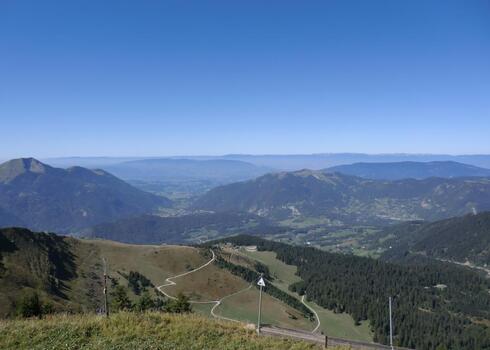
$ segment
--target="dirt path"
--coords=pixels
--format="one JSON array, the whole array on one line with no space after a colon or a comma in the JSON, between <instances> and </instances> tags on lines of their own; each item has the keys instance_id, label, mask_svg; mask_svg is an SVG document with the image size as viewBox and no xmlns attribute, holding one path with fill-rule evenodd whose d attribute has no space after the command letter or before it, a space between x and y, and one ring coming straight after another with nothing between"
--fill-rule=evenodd
<instances>
[{"instance_id":1,"label":"dirt path","mask_svg":"<svg viewBox=\"0 0 490 350\"><path fill-rule=\"evenodd\" d=\"M301 301L309 310L313 312L315 316L317 321L317 325L316 326L311 332L311 333L315 333L319 328L321 324L319 316L317 312L311 307L307 304L306 305L305 298L306 294L304 294L301 299Z\"/></svg>"},{"instance_id":2,"label":"dirt path","mask_svg":"<svg viewBox=\"0 0 490 350\"><path fill-rule=\"evenodd\" d=\"M226 299L246 291L252 288L253 285L251 283L249 286L243 289L231 294L226 296L222 298L216 303L211 310L211 314L213 317L225 320L236 322L241 322L241 321L233 319L218 315L215 313L215 309L219 306L220 306L222 302Z\"/></svg>"},{"instance_id":3,"label":"dirt path","mask_svg":"<svg viewBox=\"0 0 490 350\"><path fill-rule=\"evenodd\" d=\"M178 275L172 277L166 278L165 283L157 287L157 290L164 294L167 298L175 300L177 298L175 297L170 295L163 291L162 288L175 285L177 283L171 280L182 277L198 271L208 266L214 262L216 258L215 254L213 250L211 250L212 254L212 259L203 265L197 268ZM189 303L194 304L207 304L216 303L219 301L195 301L189 300Z\"/></svg>"},{"instance_id":4,"label":"dirt path","mask_svg":"<svg viewBox=\"0 0 490 350\"><path fill-rule=\"evenodd\" d=\"M198 271L210 265L216 260L216 256L213 250L211 250L212 255L212 259L198 268L186 272L172 277L166 278L165 283L157 287L157 290L167 297L167 298L175 300L177 298L165 292L162 288L178 284L172 280L191 274ZM197 301L189 300L189 304L214 304L210 312L211 316L215 318L235 322L240 322L242 321L221 316L215 313L216 308L220 305L222 301L228 298L248 290L252 287L252 283L248 287L228 295L218 300L204 301Z\"/></svg>"}]
</instances>

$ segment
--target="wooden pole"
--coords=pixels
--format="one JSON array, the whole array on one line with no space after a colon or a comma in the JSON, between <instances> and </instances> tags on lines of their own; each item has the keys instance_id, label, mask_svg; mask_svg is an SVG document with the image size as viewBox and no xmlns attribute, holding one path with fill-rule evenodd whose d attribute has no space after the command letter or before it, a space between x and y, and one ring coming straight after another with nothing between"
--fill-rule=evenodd
<instances>
[{"instance_id":1,"label":"wooden pole","mask_svg":"<svg viewBox=\"0 0 490 350\"><path fill-rule=\"evenodd\" d=\"M108 295L107 297L108 292L107 287L107 269L106 262L105 258L103 258L104 268L104 277L103 279L104 287L103 291L104 295L104 308L105 316L107 317L109 316L108 299Z\"/></svg>"}]
</instances>

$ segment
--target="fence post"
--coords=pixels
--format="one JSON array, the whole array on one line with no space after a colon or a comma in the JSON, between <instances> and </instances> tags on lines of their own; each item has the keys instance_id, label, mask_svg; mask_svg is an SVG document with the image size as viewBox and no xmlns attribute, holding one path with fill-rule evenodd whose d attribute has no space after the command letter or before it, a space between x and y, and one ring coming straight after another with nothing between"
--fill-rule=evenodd
<instances>
[{"instance_id":1,"label":"fence post","mask_svg":"<svg viewBox=\"0 0 490 350\"><path fill-rule=\"evenodd\" d=\"M327 349L328 347L328 337L329 336L325 335L325 339L324 348Z\"/></svg>"}]
</instances>

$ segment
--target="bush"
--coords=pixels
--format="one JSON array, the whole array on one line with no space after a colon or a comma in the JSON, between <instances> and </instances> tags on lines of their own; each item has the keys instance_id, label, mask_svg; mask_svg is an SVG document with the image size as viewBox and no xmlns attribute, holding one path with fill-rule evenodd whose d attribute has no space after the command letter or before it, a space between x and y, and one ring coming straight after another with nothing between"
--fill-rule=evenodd
<instances>
[{"instance_id":1,"label":"bush","mask_svg":"<svg viewBox=\"0 0 490 350\"><path fill-rule=\"evenodd\" d=\"M24 295L20 300L17 305L17 314L21 317L27 318L30 317L41 317L43 313L43 305L41 301L37 292L33 292Z\"/></svg>"},{"instance_id":2,"label":"bush","mask_svg":"<svg viewBox=\"0 0 490 350\"><path fill-rule=\"evenodd\" d=\"M124 286L118 285L111 294L111 304L114 311L130 310L134 307L133 306L128 296L127 290Z\"/></svg>"},{"instance_id":3,"label":"bush","mask_svg":"<svg viewBox=\"0 0 490 350\"><path fill-rule=\"evenodd\" d=\"M182 293L181 292L177 295L176 299L172 299L167 305L167 311L173 313L188 313L193 311L189 302L189 298Z\"/></svg>"}]
</instances>

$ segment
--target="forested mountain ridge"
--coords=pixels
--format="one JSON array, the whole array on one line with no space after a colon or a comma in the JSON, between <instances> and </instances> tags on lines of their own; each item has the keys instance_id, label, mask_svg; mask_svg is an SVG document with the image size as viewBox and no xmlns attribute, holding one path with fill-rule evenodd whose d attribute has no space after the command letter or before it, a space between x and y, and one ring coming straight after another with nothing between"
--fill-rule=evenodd
<instances>
[{"instance_id":1,"label":"forested mountain ridge","mask_svg":"<svg viewBox=\"0 0 490 350\"><path fill-rule=\"evenodd\" d=\"M66 169L53 168L32 158L25 158L12 160L0 165L0 210L5 214L0 214L1 226L16 224L39 230L67 232L96 224L108 220L113 220L132 215L147 213L161 206L167 206L171 203L168 199L150 194L137 189L108 173L101 170L91 170L80 167L74 167Z\"/></svg>"},{"instance_id":2,"label":"forested mountain ridge","mask_svg":"<svg viewBox=\"0 0 490 350\"><path fill-rule=\"evenodd\" d=\"M383 257L385 259L396 259L405 256L408 252L422 254L425 256L434 258L454 261L463 263L468 262L481 266L486 266L490 265L490 212L484 212L475 215L471 214L461 217L457 217L430 223L414 223L389 227L383 230L382 236L391 237L384 240L384 245L393 247L387 250Z\"/></svg>"},{"instance_id":3,"label":"forested mountain ridge","mask_svg":"<svg viewBox=\"0 0 490 350\"><path fill-rule=\"evenodd\" d=\"M432 177L450 178L459 177L486 177L490 176L490 169L487 169L471 165L450 161L415 162L411 161L404 162L382 163L357 163L346 165L342 165L331 167L324 170L330 172L337 172L349 175L372 179L378 179L395 180L411 178L418 179L422 179Z\"/></svg>"},{"instance_id":4,"label":"forested mountain ridge","mask_svg":"<svg viewBox=\"0 0 490 350\"><path fill-rule=\"evenodd\" d=\"M367 258L325 252L314 248L289 245L249 236L236 236L209 243L209 247L218 242L228 242L242 246L256 245L258 250L273 251L277 253L277 258L290 265L298 266L298 274L302 281L292 285L291 289L307 296L311 300L324 307L340 312L346 312L352 315L356 321L369 319L375 335L375 340L386 344L388 340L387 300L389 296L395 297L394 304L395 344L411 348L426 349L444 348L449 349L490 349L490 297L489 293L490 281L481 275L468 269L435 261L405 266Z\"/></svg>"},{"instance_id":5,"label":"forested mountain ridge","mask_svg":"<svg viewBox=\"0 0 490 350\"><path fill-rule=\"evenodd\" d=\"M338 223L357 224L384 224L392 222L414 220L435 220L464 214L475 211L490 210L490 178L460 178L452 179L432 178L421 180L410 179L393 181L364 179L344 174L305 170L300 171L268 174L254 180L217 187L200 197L194 204L194 208L212 211L245 211L277 220L281 220L298 217L322 217Z\"/></svg>"}]
</instances>

